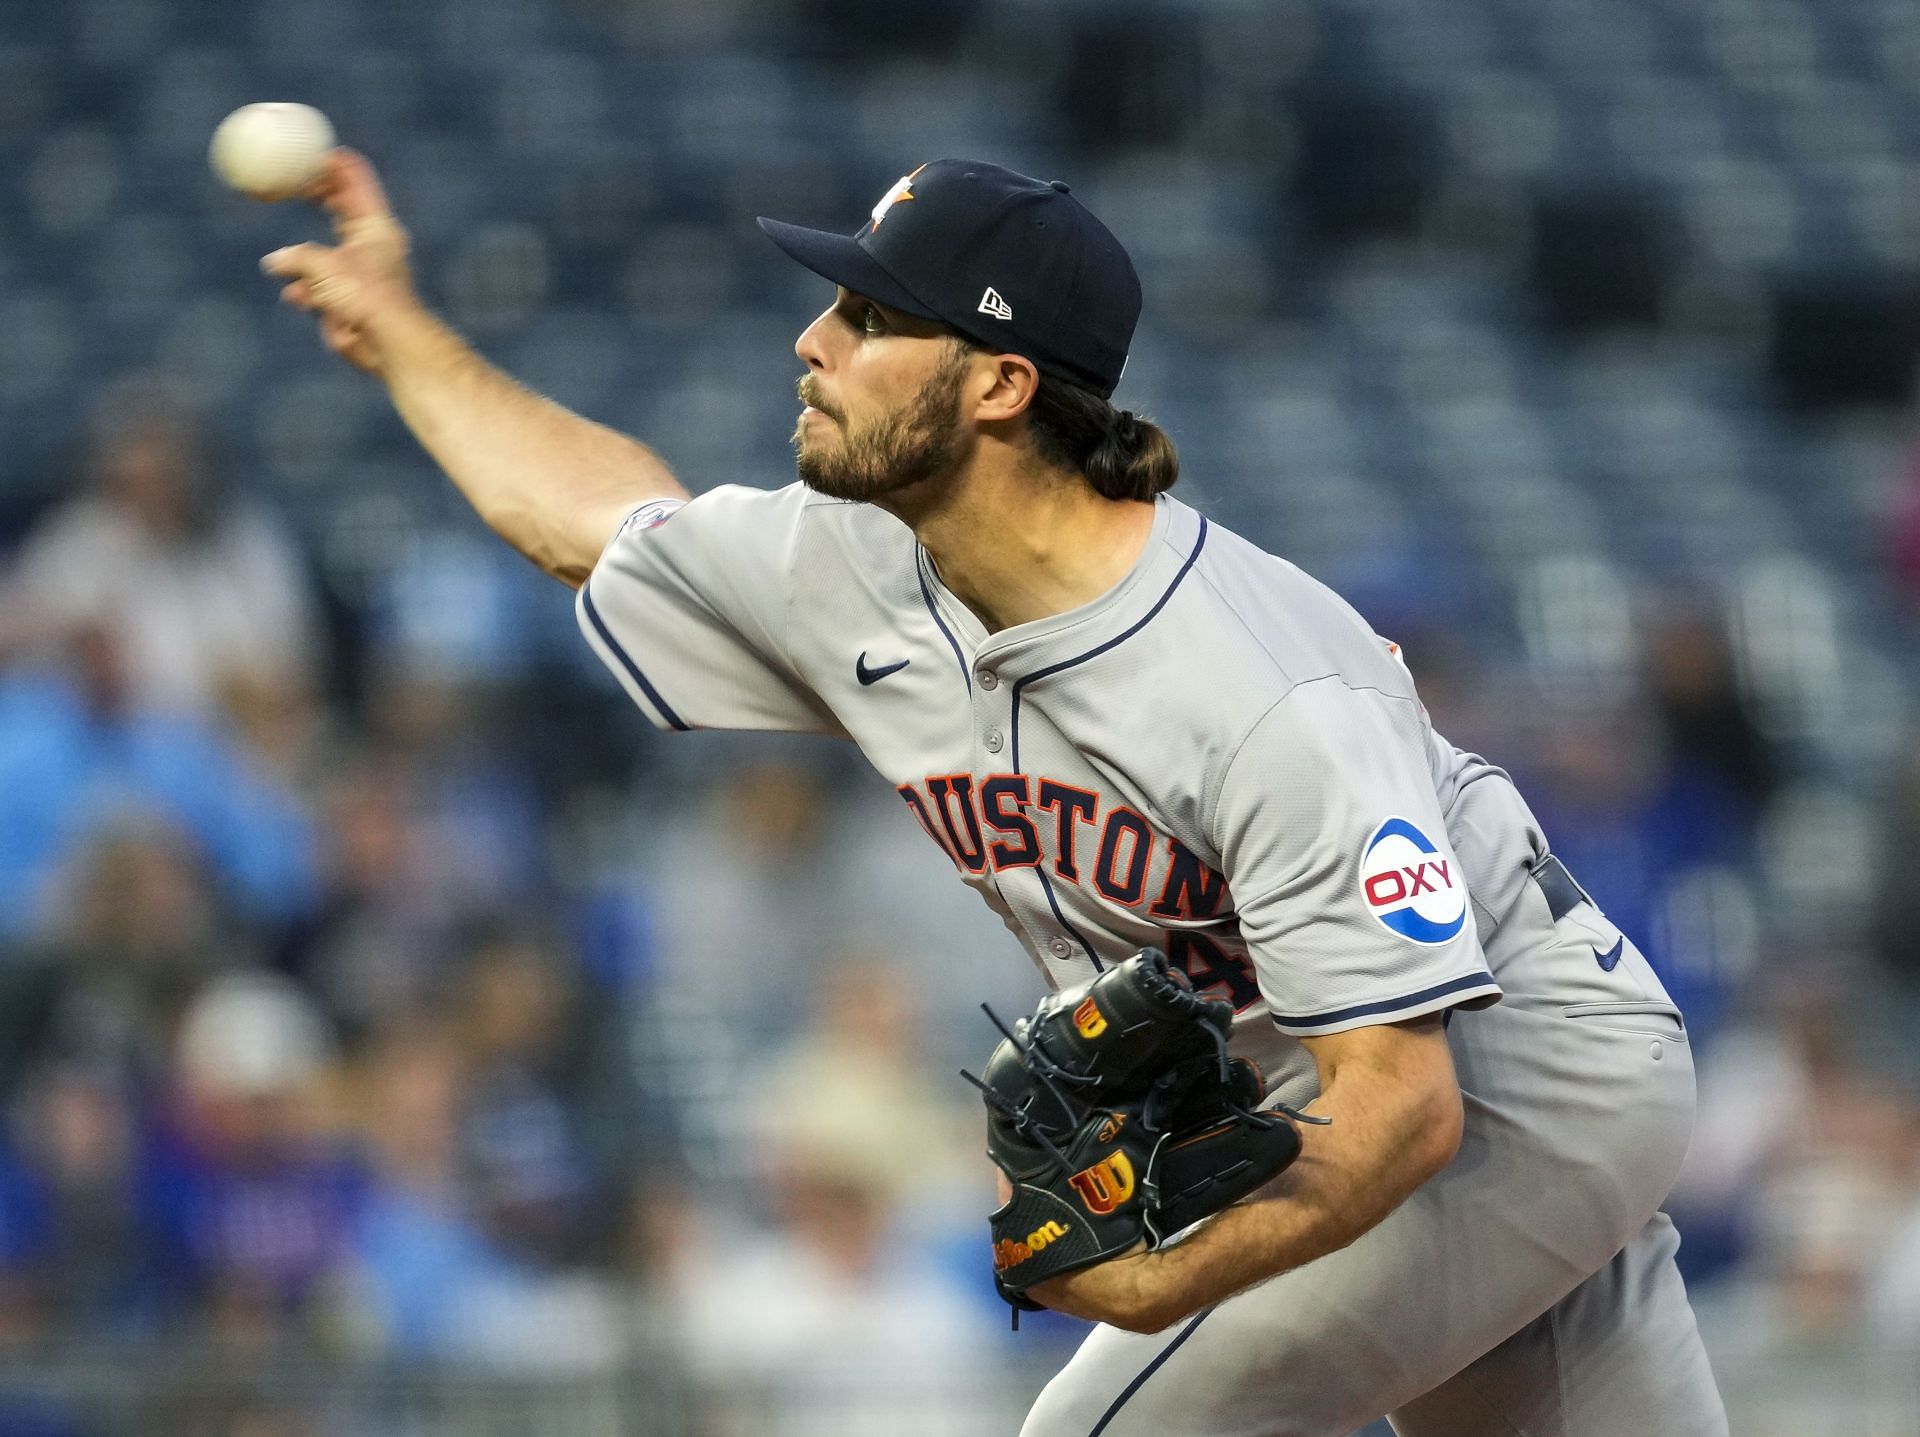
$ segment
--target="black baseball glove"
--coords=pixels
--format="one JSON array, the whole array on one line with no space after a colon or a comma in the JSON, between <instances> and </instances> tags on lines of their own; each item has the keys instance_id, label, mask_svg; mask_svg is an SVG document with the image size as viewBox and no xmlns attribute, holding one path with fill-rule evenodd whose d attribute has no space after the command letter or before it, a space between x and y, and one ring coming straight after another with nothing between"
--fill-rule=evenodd
<instances>
[{"instance_id":1,"label":"black baseball glove","mask_svg":"<svg viewBox=\"0 0 1920 1437\"><path fill-rule=\"evenodd\" d=\"M1291 1111L1258 1111L1264 1087L1253 1063L1226 1055L1230 1005L1200 997L1159 951L1148 949L1088 982L1049 996L998 1045L981 1076L965 1075L981 1089L988 1106L988 1153L1012 1185L1012 1198L990 1217L997 1286L1017 1311L1037 1307L1023 1292L1035 1283L1107 1260L1145 1241L1150 1247L1258 1189L1295 1160L1301 1144Z\"/></svg>"}]
</instances>

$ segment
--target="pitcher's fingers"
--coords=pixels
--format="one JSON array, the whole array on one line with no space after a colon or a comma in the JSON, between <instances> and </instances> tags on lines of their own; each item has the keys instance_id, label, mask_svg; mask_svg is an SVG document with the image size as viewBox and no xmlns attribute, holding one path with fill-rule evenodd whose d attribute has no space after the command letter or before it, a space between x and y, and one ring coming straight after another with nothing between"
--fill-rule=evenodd
<instances>
[{"instance_id":1,"label":"pitcher's fingers","mask_svg":"<svg viewBox=\"0 0 1920 1437\"><path fill-rule=\"evenodd\" d=\"M281 300L294 308L308 312L315 310L317 306L313 299L310 286L302 280L290 283L282 288L280 294Z\"/></svg>"},{"instance_id":2,"label":"pitcher's fingers","mask_svg":"<svg viewBox=\"0 0 1920 1437\"><path fill-rule=\"evenodd\" d=\"M360 338L360 331L353 326L329 316L323 316L320 322L320 331L324 344L332 352L345 358Z\"/></svg>"},{"instance_id":3,"label":"pitcher's fingers","mask_svg":"<svg viewBox=\"0 0 1920 1437\"><path fill-rule=\"evenodd\" d=\"M342 151L337 147L324 156L318 173L299 191L299 197L322 207L328 207L334 192L338 186L338 176L339 161Z\"/></svg>"},{"instance_id":4,"label":"pitcher's fingers","mask_svg":"<svg viewBox=\"0 0 1920 1437\"><path fill-rule=\"evenodd\" d=\"M317 184L319 201L340 227L364 220L390 218L391 210L387 196L370 162L358 152L346 147L336 147L326 158L326 168Z\"/></svg>"},{"instance_id":5,"label":"pitcher's fingers","mask_svg":"<svg viewBox=\"0 0 1920 1437\"><path fill-rule=\"evenodd\" d=\"M312 277L335 253L330 246L307 242L278 249L263 257L260 263L263 273L277 278L296 279Z\"/></svg>"}]
</instances>

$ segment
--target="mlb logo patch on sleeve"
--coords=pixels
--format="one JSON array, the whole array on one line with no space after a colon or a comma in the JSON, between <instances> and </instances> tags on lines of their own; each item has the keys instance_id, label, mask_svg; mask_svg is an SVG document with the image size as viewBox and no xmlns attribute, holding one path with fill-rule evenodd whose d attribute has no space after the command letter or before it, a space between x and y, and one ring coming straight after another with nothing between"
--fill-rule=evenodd
<instances>
[{"instance_id":1,"label":"mlb logo patch on sleeve","mask_svg":"<svg viewBox=\"0 0 1920 1437\"><path fill-rule=\"evenodd\" d=\"M1382 823L1371 837L1361 858L1359 879L1362 898L1373 917L1393 934L1418 944L1436 947L1459 935L1466 922L1467 892L1456 861L1409 821L1395 816Z\"/></svg>"},{"instance_id":2,"label":"mlb logo patch on sleeve","mask_svg":"<svg viewBox=\"0 0 1920 1437\"><path fill-rule=\"evenodd\" d=\"M630 529L639 532L654 528L664 523L685 504L685 500L668 498L650 501L634 510L621 525L620 534Z\"/></svg>"}]
</instances>

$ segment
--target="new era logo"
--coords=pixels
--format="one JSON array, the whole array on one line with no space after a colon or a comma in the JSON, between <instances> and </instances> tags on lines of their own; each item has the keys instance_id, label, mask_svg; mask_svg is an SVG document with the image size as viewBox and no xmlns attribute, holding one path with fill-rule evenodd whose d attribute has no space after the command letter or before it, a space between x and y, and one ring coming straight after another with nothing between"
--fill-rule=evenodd
<instances>
[{"instance_id":1,"label":"new era logo","mask_svg":"<svg viewBox=\"0 0 1920 1437\"><path fill-rule=\"evenodd\" d=\"M1011 321L1013 314L1011 307L993 287L987 287L978 306L979 312L1003 321Z\"/></svg>"}]
</instances>

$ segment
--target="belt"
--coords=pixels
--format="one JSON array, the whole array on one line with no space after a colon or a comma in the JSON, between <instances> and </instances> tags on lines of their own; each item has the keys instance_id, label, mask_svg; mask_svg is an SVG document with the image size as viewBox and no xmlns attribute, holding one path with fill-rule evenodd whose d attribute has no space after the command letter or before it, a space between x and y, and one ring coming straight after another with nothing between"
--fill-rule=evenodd
<instances>
[{"instance_id":1,"label":"belt","mask_svg":"<svg viewBox=\"0 0 1920 1437\"><path fill-rule=\"evenodd\" d=\"M1530 870L1531 876L1545 897L1552 918L1557 921L1582 903L1592 903L1590 897L1573 878L1564 865L1557 857L1550 854Z\"/></svg>"}]
</instances>

